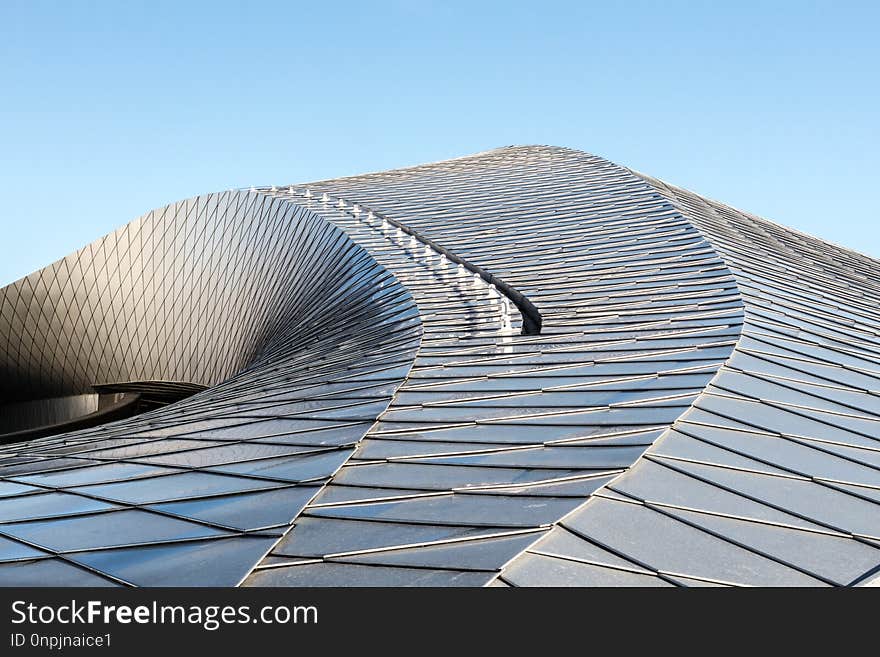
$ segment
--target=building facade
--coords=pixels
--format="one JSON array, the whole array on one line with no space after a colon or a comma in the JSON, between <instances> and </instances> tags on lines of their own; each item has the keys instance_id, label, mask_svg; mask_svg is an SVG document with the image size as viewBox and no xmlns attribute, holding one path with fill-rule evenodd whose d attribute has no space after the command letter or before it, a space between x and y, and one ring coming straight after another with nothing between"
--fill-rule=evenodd
<instances>
[{"instance_id":1,"label":"building facade","mask_svg":"<svg viewBox=\"0 0 880 657\"><path fill-rule=\"evenodd\" d=\"M417 167L313 183L208 194L156 210L0 292L0 585L169 586L540 586L867 585L880 575L880 262L575 150L516 146Z\"/></svg>"}]
</instances>

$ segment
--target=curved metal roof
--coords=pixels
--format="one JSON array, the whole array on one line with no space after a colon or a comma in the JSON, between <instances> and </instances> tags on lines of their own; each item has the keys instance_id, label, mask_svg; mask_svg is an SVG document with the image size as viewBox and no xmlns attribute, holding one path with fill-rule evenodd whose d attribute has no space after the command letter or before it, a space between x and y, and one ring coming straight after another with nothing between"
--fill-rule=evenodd
<instances>
[{"instance_id":1,"label":"curved metal roof","mask_svg":"<svg viewBox=\"0 0 880 657\"><path fill-rule=\"evenodd\" d=\"M163 409L97 428L8 445L0 453L0 584L217 585L846 585L870 583L880 567L879 263L583 153L557 147L507 147L436 164L320 182L204 196L160 209L0 292L0 386L5 400L75 394L118 381L184 381L211 387Z\"/></svg>"}]
</instances>

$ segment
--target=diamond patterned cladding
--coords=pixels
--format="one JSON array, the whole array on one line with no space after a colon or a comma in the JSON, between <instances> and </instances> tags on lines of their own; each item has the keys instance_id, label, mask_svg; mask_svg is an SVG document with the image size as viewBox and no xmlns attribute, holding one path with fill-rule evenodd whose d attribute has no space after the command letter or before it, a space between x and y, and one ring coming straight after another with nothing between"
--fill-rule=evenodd
<instances>
[{"instance_id":1,"label":"diamond patterned cladding","mask_svg":"<svg viewBox=\"0 0 880 657\"><path fill-rule=\"evenodd\" d=\"M0 570L11 583L54 568L65 576L139 585L168 580L149 563L196 560L176 538L158 546L65 547L34 542L37 523L71 522L138 511L185 523L194 536L223 531L217 538L199 538L228 556L228 580L254 585L382 584L601 585L862 584L878 573L878 367L878 263L576 151L545 147L508 148L447 162L309 185L311 200L300 187L245 195L261 205L281 203L336 228L394 278L372 301L383 308L398 291L415 301L400 323L423 324L424 335L411 371L416 344L386 360L386 348L364 349L356 360L314 343L321 360L296 361L296 384L276 389L275 370L255 368L140 423L126 423L6 450L0 500L35 497L23 508L33 519L10 515L0 533L17 548ZM522 319L515 310L505 326L499 297L412 240L380 226L383 216L408 226L514 286L536 305L545 319L542 335L516 335ZM182 479L206 485L224 477L247 479L250 493L161 502L150 479L174 481L189 473L205 476ZM77 486L101 489L126 481L150 502L89 496L83 511L42 518L62 501ZM16 302L0 304L0 317L37 336L51 324L36 304ZM334 476L309 478L298 462L357 448ZM262 497L260 526L245 530L250 495ZM45 279L30 279L14 293L26 299ZM250 576L247 550L268 554ZM25 357L27 372L42 372L44 364ZM265 353L265 364L284 355L284 347ZM316 323L325 318L322 306L311 306Z\"/></svg>"},{"instance_id":2,"label":"diamond patterned cladding","mask_svg":"<svg viewBox=\"0 0 880 657\"><path fill-rule=\"evenodd\" d=\"M300 187L275 193L296 198L347 232L408 288L423 311L424 339L410 377L354 455L304 512L307 533L295 526L272 553L286 559L324 557L328 575L321 575L321 563L264 560L264 568L291 570L291 576L251 576L254 584L333 582L341 567L329 564L335 551L358 553L359 538L352 534L350 546L341 545L336 524L345 517L377 525L367 555L409 549L406 563L372 560L374 581L381 584L384 567L391 582L402 568L435 568L430 556L440 538L413 547L403 527L429 522L481 531L510 532L512 527L535 530L531 540L630 465L686 409L731 352L742 322L741 305L731 274L695 228L645 183L622 169L583 154L516 149L417 168L309 185L311 202ZM502 327L496 298L470 275L381 224L384 216L405 224L512 285L536 304L544 319L541 336L523 336ZM473 565L460 550L443 564L450 585ZM479 562L487 575L497 573L512 556L497 551L496 558ZM314 547L325 525L327 549Z\"/></svg>"},{"instance_id":3,"label":"diamond patterned cladding","mask_svg":"<svg viewBox=\"0 0 880 657\"><path fill-rule=\"evenodd\" d=\"M47 396L80 392L99 382L145 379L194 381L212 388L161 410L100 427L6 446L0 452L0 538L0 584L35 583L52 562L70 583L139 584L180 583L170 575L187 563L187 584L236 585L286 530L301 509L348 456L399 386L418 348L421 327L411 295L381 266L342 232L302 206L256 193L227 192L178 203L151 213L48 268L0 291L2 382L16 381L15 394ZM39 558L29 567L21 559Z\"/></svg>"}]
</instances>

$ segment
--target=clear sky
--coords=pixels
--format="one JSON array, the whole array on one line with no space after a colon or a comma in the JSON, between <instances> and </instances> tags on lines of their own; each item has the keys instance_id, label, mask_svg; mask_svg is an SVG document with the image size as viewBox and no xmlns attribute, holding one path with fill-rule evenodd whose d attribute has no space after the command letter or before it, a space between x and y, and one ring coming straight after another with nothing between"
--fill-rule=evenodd
<instances>
[{"instance_id":1,"label":"clear sky","mask_svg":"<svg viewBox=\"0 0 880 657\"><path fill-rule=\"evenodd\" d=\"M540 143L580 148L773 220L879 257L880 125L880 1L720 1L431 2L426 0L357 2L79 1L0 0L0 286L41 267L153 208L196 194L234 187L313 180L445 159L504 145Z\"/></svg>"}]
</instances>

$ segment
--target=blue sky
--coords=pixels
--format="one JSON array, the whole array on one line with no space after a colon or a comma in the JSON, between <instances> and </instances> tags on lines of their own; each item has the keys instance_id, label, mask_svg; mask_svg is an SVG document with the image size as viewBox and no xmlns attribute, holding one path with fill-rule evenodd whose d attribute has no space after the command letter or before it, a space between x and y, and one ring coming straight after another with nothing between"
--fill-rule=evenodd
<instances>
[{"instance_id":1,"label":"blue sky","mask_svg":"<svg viewBox=\"0 0 880 657\"><path fill-rule=\"evenodd\" d=\"M878 2L743 1L513 2L166 2L55 2L0 0L0 286L47 264L156 206L201 193L239 186L305 181L445 159L508 144L544 143L579 148L801 230L880 258L880 214L875 203L880 167Z\"/></svg>"}]
</instances>

